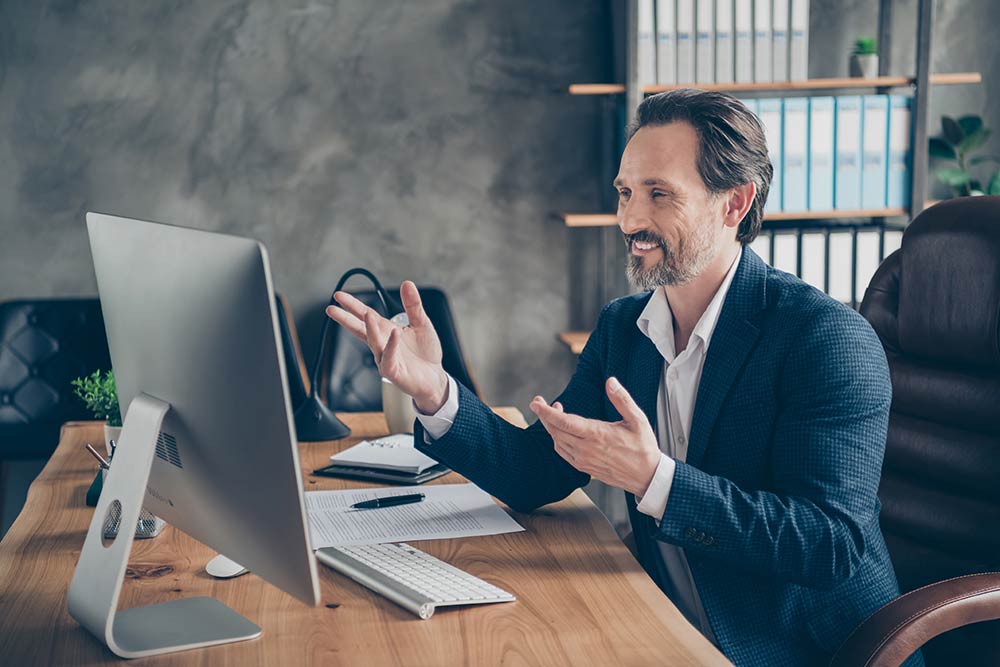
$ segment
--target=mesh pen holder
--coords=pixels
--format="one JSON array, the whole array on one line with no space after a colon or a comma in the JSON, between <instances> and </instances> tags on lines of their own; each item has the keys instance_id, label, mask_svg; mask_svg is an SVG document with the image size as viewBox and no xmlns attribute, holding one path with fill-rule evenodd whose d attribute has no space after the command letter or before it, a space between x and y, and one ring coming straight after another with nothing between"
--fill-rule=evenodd
<instances>
[{"instance_id":1,"label":"mesh pen holder","mask_svg":"<svg viewBox=\"0 0 1000 667\"><path fill-rule=\"evenodd\" d=\"M143 508L140 513L137 523L134 538L139 539L146 539L158 536L166 526L166 522ZM105 539L114 539L118 535L121 519L121 506L117 503L112 503L103 525L103 535ZM103 482L108 470L102 469L101 473Z\"/></svg>"}]
</instances>

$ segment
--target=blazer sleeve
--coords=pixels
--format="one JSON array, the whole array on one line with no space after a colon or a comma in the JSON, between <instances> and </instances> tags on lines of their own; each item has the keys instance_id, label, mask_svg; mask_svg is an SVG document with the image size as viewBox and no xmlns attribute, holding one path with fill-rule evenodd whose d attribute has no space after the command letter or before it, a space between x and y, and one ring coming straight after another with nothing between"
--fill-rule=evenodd
<instances>
[{"instance_id":1,"label":"blazer sleeve","mask_svg":"<svg viewBox=\"0 0 1000 667\"><path fill-rule=\"evenodd\" d=\"M684 547L688 553L726 560L737 566L814 588L829 589L853 575L878 524L879 502L876 495L884 456L891 394L888 366L882 346L867 322L853 311L838 307L826 309L808 323L798 336L779 378L778 408L771 452L772 481L769 490L743 489L726 478L711 475L682 462L677 464L670 497L657 533L658 539Z\"/></svg>"},{"instance_id":2,"label":"blazer sleeve","mask_svg":"<svg viewBox=\"0 0 1000 667\"><path fill-rule=\"evenodd\" d=\"M590 476L575 469L555 452L552 439L539 420L524 429L515 426L498 416L473 393L459 383L459 408L454 422L442 438L426 443L424 437L425 432L419 421L415 424L414 441L417 449L461 474L517 511L529 511L546 504L560 500L590 481ZM568 385L558 398L568 412L591 418L603 418L604 389L610 304L602 310L596 327L579 359L577 367Z\"/></svg>"}]
</instances>

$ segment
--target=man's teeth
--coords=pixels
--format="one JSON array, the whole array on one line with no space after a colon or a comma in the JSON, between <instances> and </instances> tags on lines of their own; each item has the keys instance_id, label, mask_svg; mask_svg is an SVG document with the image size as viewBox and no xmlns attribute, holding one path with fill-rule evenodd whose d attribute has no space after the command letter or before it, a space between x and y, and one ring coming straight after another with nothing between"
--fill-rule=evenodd
<instances>
[{"instance_id":1,"label":"man's teeth","mask_svg":"<svg viewBox=\"0 0 1000 667\"><path fill-rule=\"evenodd\" d=\"M633 244L634 247L640 250L646 251L651 250L659 246L658 244L650 242L634 241Z\"/></svg>"}]
</instances>

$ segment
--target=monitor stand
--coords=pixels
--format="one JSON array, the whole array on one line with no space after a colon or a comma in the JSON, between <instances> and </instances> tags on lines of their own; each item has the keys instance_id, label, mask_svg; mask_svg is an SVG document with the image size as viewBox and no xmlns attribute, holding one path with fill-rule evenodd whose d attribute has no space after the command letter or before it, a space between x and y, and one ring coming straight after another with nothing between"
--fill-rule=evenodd
<instances>
[{"instance_id":1,"label":"monitor stand","mask_svg":"<svg viewBox=\"0 0 1000 667\"><path fill-rule=\"evenodd\" d=\"M214 598L195 597L118 611L118 601L134 537L134 528L139 518L162 421L170 408L167 403L145 394L139 394L133 400L128 409L112 466L107 475L68 593L68 606L71 616L119 657L135 658L252 639L261 635L259 627ZM103 538L104 521L114 503L120 503L121 521L117 537L110 541Z\"/></svg>"}]
</instances>

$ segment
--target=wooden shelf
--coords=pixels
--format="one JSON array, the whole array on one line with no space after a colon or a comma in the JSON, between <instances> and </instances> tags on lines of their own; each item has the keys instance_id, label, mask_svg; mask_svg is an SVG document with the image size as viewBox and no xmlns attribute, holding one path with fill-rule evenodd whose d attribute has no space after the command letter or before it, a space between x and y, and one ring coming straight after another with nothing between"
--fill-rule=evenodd
<instances>
[{"instance_id":1,"label":"wooden shelf","mask_svg":"<svg viewBox=\"0 0 1000 667\"><path fill-rule=\"evenodd\" d=\"M662 85L648 85L643 87L643 93L656 93L679 88L691 87L707 90L737 92L798 91L834 89L879 88L903 87L915 84L915 78L911 77L884 76L873 78L862 78L848 77L815 79L800 81L789 81L766 83L734 83ZM596 95L621 94L625 92L625 86L621 84L571 84L568 92L573 95ZM982 74L977 72L932 74L929 83L936 85L975 84L982 82Z\"/></svg>"},{"instance_id":2,"label":"wooden shelf","mask_svg":"<svg viewBox=\"0 0 1000 667\"><path fill-rule=\"evenodd\" d=\"M809 220L900 217L909 215L908 210L903 208L886 208L884 209L870 209L790 212L773 212L765 215L764 221ZM617 225L617 216L613 214L587 214L561 213L557 215L569 227L604 227Z\"/></svg>"},{"instance_id":3,"label":"wooden shelf","mask_svg":"<svg viewBox=\"0 0 1000 667\"><path fill-rule=\"evenodd\" d=\"M581 354L585 345L590 336L590 332L563 332L558 335L559 340L568 346L572 353L577 355Z\"/></svg>"}]
</instances>

